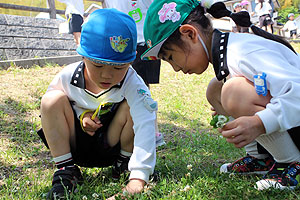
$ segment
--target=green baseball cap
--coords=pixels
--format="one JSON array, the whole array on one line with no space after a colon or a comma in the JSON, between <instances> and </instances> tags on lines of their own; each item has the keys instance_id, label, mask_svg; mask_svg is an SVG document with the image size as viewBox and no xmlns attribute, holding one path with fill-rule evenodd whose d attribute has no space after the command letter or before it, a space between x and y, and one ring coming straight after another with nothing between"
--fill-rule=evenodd
<instances>
[{"instance_id":1,"label":"green baseball cap","mask_svg":"<svg viewBox=\"0 0 300 200\"><path fill-rule=\"evenodd\" d=\"M163 44L168 38L182 23L186 19L193 9L199 5L199 0L154 0L148 9L144 25L144 33L145 41L147 45L148 49L142 54L141 58L144 60L154 60L158 59L158 54Z\"/></svg>"}]
</instances>

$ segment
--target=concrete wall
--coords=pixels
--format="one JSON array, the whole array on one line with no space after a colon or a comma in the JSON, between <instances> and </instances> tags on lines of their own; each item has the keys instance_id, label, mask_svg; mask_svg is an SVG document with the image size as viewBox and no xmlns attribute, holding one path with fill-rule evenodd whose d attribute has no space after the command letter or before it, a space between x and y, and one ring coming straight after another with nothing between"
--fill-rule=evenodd
<instances>
[{"instance_id":1,"label":"concrete wall","mask_svg":"<svg viewBox=\"0 0 300 200\"><path fill-rule=\"evenodd\" d=\"M66 56L78 55L75 50L76 49L76 45L73 39L73 35L69 34L59 34L58 28L60 23L63 21L55 19L45 19L26 17L22 16L6 15L0 14L0 61L15 60L21 59L40 58L61 56L65 57Z\"/></svg>"}]
</instances>

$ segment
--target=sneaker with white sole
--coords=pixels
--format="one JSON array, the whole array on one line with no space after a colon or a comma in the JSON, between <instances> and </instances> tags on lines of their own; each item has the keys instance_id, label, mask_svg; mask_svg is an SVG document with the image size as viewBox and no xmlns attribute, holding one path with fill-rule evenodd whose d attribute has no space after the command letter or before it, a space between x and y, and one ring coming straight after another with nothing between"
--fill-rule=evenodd
<instances>
[{"instance_id":1,"label":"sneaker with white sole","mask_svg":"<svg viewBox=\"0 0 300 200\"><path fill-rule=\"evenodd\" d=\"M156 140L156 147L162 146L166 144L164 140L163 134L158 132L155 134Z\"/></svg>"},{"instance_id":2,"label":"sneaker with white sole","mask_svg":"<svg viewBox=\"0 0 300 200\"><path fill-rule=\"evenodd\" d=\"M272 158L268 157L264 159L259 159L254 157L247 154L247 156L241 158L232 163L228 163L224 164L220 167L220 173L234 173L243 175L260 174L267 174L269 170L270 170L274 163L274 161Z\"/></svg>"},{"instance_id":3,"label":"sneaker with white sole","mask_svg":"<svg viewBox=\"0 0 300 200\"><path fill-rule=\"evenodd\" d=\"M300 180L300 162L295 162L291 163L275 163L270 171L266 174L262 180L256 182L256 189L261 190L269 189L270 188L279 189L283 190L284 189L288 189L293 190L298 184Z\"/></svg>"}]
</instances>

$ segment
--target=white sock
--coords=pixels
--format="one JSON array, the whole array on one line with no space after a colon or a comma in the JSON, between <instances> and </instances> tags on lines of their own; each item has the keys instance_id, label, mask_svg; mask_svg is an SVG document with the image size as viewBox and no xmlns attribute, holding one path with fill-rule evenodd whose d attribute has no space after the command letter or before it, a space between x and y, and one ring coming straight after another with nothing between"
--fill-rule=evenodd
<instances>
[{"instance_id":1,"label":"white sock","mask_svg":"<svg viewBox=\"0 0 300 200\"><path fill-rule=\"evenodd\" d=\"M247 153L248 154L258 159L264 159L270 156L267 154L261 154L258 152L257 143L258 142L254 141L245 146L245 149Z\"/></svg>"},{"instance_id":2,"label":"white sock","mask_svg":"<svg viewBox=\"0 0 300 200\"><path fill-rule=\"evenodd\" d=\"M127 157L131 157L132 153L133 152L127 152L123 150L120 150L120 155Z\"/></svg>"},{"instance_id":3,"label":"white sock","mask_svg":"<svg viewBox=\"0 0 300 200\"><path fill-rule=\"evenodd\" d=\"M69 153L56 157L53 158L53 159L58 169L62 168L63 167L69 166L73 166L74 164L73 160L72 155L71 153Z\"/></svg>"},{"instance_id":4,"label":"white sock","mask_svg":"<svg viewBox=\"0 0 300 200\"><path fill-rule=\"evenodd\" d=\"M297 147L294 143L289 134L286 130L282 132L275 132L268 134L264 134L260 136L256 139L274 158L276 162L283 163L287 163L296 162L294 161L300 162L300 153Z\"/></svg>"}]
</instances>

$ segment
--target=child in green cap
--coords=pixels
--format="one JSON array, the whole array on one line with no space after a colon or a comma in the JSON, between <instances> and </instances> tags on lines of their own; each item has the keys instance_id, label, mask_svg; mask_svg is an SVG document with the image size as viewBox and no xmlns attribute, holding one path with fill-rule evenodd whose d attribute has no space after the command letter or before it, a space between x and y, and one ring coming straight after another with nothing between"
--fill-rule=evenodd
<instances>
[{"instance_id":1,"label":"child in green cap","mask_svg":"<svg viewBox=\"0 0 300 200\"><path fill-rule=\"evenodd\" d=\"M268 173L256 185L257 189L262 190L272 187L281 189L288 188L293 188L297 187L300 170L300 159L299 144L300 120L299 116L300 110L300 57L288 42L253 25L247 12L231 13L222 2L189 0L155 0L148 10L144 28L144 34L148 49L143 55L144 59L154 59L159 58L169 62L176 72L181 71L186 74L201 74L207 69L209 64L213 65L216 76L209 84L207 90L207 98L217 114L229 116L235 118L218 131L230 142L238 148L244 147L248 155L232 163L224 164L221 168L221 172L225 172L241 174L258 173ZM226 33L213 29L212 24L207 15L210 14L216 18L231 17L237 25L251 28L254 34Z\"/></svg>"}]
</instances>

